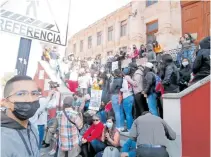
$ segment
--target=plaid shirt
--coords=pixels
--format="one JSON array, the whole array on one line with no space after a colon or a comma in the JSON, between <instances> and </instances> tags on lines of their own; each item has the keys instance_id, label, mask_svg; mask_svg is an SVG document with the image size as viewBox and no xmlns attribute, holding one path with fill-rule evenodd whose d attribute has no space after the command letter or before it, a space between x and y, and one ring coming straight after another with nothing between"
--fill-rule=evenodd
<instances>
[{"instance_id":1,"label":"plaid shirt","mask_svg":"<svg viewBox=\"0 0 211 157\"><path fill-rule=\"evenodd\" d=\"M75 147L79 145L79 133L77 128L71 123L68 120L62 110L57 113L58 122L59 132L59 148L63 151L69 151L73 149ZM70 109L66 109L66 112L67 114L74 123L74 119L76 119L76 114L73 114L74 110L72 113Z\"/></svg>"}]
</instances>

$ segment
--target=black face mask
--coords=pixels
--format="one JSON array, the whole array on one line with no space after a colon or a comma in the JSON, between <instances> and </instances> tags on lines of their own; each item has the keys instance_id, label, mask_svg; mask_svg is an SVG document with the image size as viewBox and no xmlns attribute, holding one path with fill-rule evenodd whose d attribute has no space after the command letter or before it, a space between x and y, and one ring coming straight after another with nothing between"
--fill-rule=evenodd
<instances>
[{"instance_id":1,"label":"black face mask","mask_svg":"<svg viewBox=\"0 0 211 157\"><path fill-rule=\"evenodd\" d=\"M34 116L34 115L39 107L40 107L39 101L37 100L38 101L30 102L15 102L14 105L15 105L13 113L14 114L16 118L19 118L17 119L24 121L22 120L27 120L33 116Z\"/></svg>"}]
</instances>

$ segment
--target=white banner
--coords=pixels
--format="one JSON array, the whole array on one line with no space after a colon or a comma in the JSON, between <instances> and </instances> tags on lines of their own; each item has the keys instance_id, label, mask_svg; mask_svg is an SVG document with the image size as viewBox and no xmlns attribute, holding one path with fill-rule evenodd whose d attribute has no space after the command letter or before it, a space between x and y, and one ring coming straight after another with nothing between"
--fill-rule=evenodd
<instances>
[{"instance_id":1,"label":"white banner","mask_svg":"<svg viewBox=\"0 0 211 157\"><path fill-rule=\"evenodd\" d=\"M124 59L126 60L122 60L121 64L121 68L123 68L128 67L129 63L133 62L132 61L131 59Z\"/></svg>"},{"instance_id":2,"label":"white banner","mask_svg":"<svg viewBox=\"0 0 211 157\"><path fill-rule=\"evenodd\" d=\"M116 62L112 62L112 71L116 70L117 68L118 70L118 61L114 61Z\"/></svg>"},{"instance_id":3,"label":"white banner","mask_svg":"<svg viewBox=\"0 0 211 157\"><path fill-rule=\"evenodd\" d=\"M90 110L94 110L98 111L100 108L101 104L102 90L95 90L91 89L91 96L89 108Z\"/></svg>"},{"instance_id":4,"label":"white banner","mask_svg":"<svg viewBox=\"0 0 211 157\"><path fill-rule=\"evenodd\" d=\"M44 91L49 91L50 89L50 87L49 82L52 80L48 79L45 79L44 82Z\"/></svg>"}]
</instances>

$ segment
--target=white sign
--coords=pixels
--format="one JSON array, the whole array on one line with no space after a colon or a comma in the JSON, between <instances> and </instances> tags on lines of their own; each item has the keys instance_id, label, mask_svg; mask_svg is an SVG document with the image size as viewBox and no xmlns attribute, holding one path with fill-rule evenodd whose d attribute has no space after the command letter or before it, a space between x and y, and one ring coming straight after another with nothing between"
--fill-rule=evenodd
<instances>
[{"instance_id":1,"label":"white sign","mask_svg":"<svg viewBox=\"0 0 211 157\"><path fill-rule=\"evenodd\" d=\"M44 75L45 71L44 70L40 70L39 73L39 79L42 80L44 79Z\"/></svg>"},{"instance_id":2,"label":"white sign","mask_svg":"<svg viewBox=\"0 0 211 157\"><path fill-rule=\"evenodd\" d=\"M116 62L112 62L112 71L116 70L117 68L118 70L118 61L114 61Z\"/></svg>"},{"instance_id":3,"label":"white sign","mask_svg":"<svg viewBox=\"0 0 211 157\"><path fill-rule=\"evenodd\" d=\"M95 90L91 89L91 95L89 108L90 110L94 110L98 111L100 108L101 104L102 90Z\"/></svg>"},{"instance_id":4,"label":"white sign","mask_svg":"<svg viewBox=\"0 0 211 157\"><path fill-rule=\"evenodd\" d=\"M131 59L126 59L122 61L121 64L121 68L123 68L128 67L129 63L133 62L132 61Z\"/></svg>"},{"instance_id":5,"label":"white sign","mask_svg":"<svg viewBox=\"0 0 211 157\"><path fill-rule=\"evenodd\" d=\"M140 65L144 66L147 61L148 61L147 58L139 58L141 59L136 59L136 63L139 67Z\"/></svg>"},{"instance_id":6,"label":"white sign","mask_svg":"<svg viewBox=\"0 0 211 157\"><path fill-rule=\"evenodd\" d=\"M19 35L26 38L35 39L42 41L59 45L66 46L67 42L68 28L69 17L70 5L70 0L55 0L8 0L5 2L0 4L1 8L0 9L0 31L2 31L14 34Z\"/></svg>"},{"instance_id":7,"label":"white sign","mask_svg":"<svg viewBox=\"0 0 211 157\"><path fill-rule=\"evenodd\" d=\"M48 79L45 79L44 82L44 91L49 91L50 89L50 87L49 82L52 80Z\"/></svg>"}]
</instances>

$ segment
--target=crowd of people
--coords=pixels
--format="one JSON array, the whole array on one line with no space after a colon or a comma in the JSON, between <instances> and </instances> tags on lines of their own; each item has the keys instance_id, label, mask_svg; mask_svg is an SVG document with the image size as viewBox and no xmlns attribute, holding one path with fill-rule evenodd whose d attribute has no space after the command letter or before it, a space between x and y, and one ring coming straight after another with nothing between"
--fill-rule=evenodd
<instances>
[{"instance_id":1,"label":"crowd of people","mask_svg":"<svg viewBox=\"0 0 211 157\"><path fill-rule=\"evenodd\" d=\"M163 119L162 95L168 93L177 93L185 89L189 86L210 75L210 37L207 37L199 43L199 48L195 54L188 48L184 45L192 44L190 37L187 33L181 41L183 47L181 52L179 66L177 64L179 60L174 61L171 55L165 53L160 45L157 41L151 44L142 45L139 51L134 44L132 50L126 52L121 49L117 55L108 54L106 65L101 65L101 59L100 55L93 60L90 58L82 60L71 55L57 64L57 69L72 94L59 101L61 98L57 89L59 85L55 82L50 82L49 85L51 89L47 97L43 97L43 91L39 89L34 81L29 76L15 76L6 83L4 90L4 98L1 102L1 137L4 142L1 146L3 156L11 157L17 154L22 157L40 157L40 148L52 147L49 155L61 157L69 156L70 157L107 157L111 156L132 157L168 157L167 146L167 139L172 140L176 140L176 134L171 128ZM102 93L101 100L98 105L100 109L96 110L90 109L93 97L92 92L97 91ZM120 137L122 132L128 132L130 138L125 143L121 143ZM137 65L136 60L143 57L147 57L147 62L143 65ZM121 60L131 58L131 63L122 69ZM119 65L116 69L112 69L112 63L118 61ZM49 60L43 59L49 62L53 58L49 57ZM39 135L34 127L39 131Z\"/></svg>"}]
</instances>

